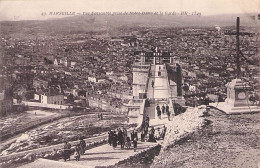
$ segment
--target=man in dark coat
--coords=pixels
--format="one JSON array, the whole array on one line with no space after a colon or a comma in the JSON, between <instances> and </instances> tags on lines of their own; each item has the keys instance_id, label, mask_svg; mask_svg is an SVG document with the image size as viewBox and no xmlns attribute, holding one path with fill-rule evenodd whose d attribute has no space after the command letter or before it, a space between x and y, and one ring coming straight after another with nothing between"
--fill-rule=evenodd
<instances>
[{"instance_id":1,"label":"man in dark coat","mask_svg":"<svg viewBox=\"0 0 260 168\"><path fill-rule=\"evenodd\" d=\"M160 111L160 106L157 104L156 109L158 114L158 111Z\"/></svg>"},{"instance_id":2,"label":"man in dark coat","mask_svg":"<svg viewBox=\"0 0 260 168\"><path fill-rule=\"evenodd\" d=\"M114 131L112 139L113 148L115 149L117 146L117 142L118 138L116 132L117 131Z\"/></svg>"},{"instance_id":3,"label":"man in dark coat","mask_svg":"<svg viewBox=\"0 0 260 168\"><path fill-rule=\"evenodd\" d=\"M165 111L165 106L163 104L162 108L162 112L164 115Z\"/></svg>"},{"instance_id":4,"label":"man in dark coat","mask_svg":"<svg viewBox=\"0 0 260 168\"><path fill-rule=\"evenodd\" d=\"M138 142L138 135L136 131L134 129L134 137Z\"/></svg>"},{"instance_id":5,"label":"man in dark coat","mask_svg":"<svg viewBox=\"0 0 260 168\"><path fill-rule=\"evenodd\" d=\"M108 142L110 146L112 145L113 131L109 130L108 135Z\"/></svg>"},{"instance_id":6,"label":"man in dark coat","mask_svg":"<svg viewBox=\"0 0 260 168\"><path fill-rule=\"evenodd\" d=\"M86 147L86 143L84 139L82 138L84 137L81 137L80 142L80 146L81 150L79 151L81 151L81 155L83 155L85 152Z\"/></svg>"},{"instance_id":7,"label":"man in dark coat","mask_svg":"<svg viewBox=\"0 0 260 168\"><path fill-rule=\"evenodd\" d=\"M118 131L118 139L120 146L121 144L121 149L125 148L124 147L124 138L122 130L119 128Z\"/></svg>"},{"instance_id":8,"label":"man in dark coat","mask_svg":"<svg viewBox=\"0 0 260 168\"><path fill-rule=\"evenodd\" d=\"M160 107L157 103L156 111L157 109L157 115L160 120L161 118L161 112Z\"/></svg>"}]
</instances>

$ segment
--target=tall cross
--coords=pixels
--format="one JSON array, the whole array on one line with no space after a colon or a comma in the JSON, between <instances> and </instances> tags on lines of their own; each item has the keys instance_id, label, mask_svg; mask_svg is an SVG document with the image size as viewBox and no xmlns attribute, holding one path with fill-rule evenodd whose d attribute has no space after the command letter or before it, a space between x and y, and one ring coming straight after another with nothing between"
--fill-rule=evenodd
<instances>
[{"instance_id":1,"label":"tall cross","mask_svg":"<svg viewBox=\"0 0 260 168\"><path fill-rule=\"evenodd\" d=\"M239 31L240 19L241 18L237 17L236 24L237 27L236 28L237 32L236 30L236 45L237 55L236 59L237 71L237 78L241 77L240 76L241 71L240 68L240 51L239 47L240 49L239 36Z\"/></svg>"}]
</instances>

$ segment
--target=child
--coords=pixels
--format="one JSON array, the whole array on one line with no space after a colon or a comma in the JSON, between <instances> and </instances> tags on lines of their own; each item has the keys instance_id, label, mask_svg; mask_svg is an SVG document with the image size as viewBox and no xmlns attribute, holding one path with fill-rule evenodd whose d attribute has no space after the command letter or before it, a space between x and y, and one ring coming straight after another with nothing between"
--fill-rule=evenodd
<instances>
[{"instance_id":1,"label":"child","mask_svg":"<svg viewBox=\"0 0 260 168\"><path fill-rule=\"evenodd\" d=\"M75 151L74 156L77 161L79 161L80 157L80 144L77 144L76 147Z\"/></svg>"},{"instance_id":2,"label":"child","mask_svg":"<svg viewBox=\"0 0 260 168\"><path fill-rule=\"evenodd\" d=\"M127 137L126 140L126 148L129 149L131 145L130 138L131 137Z\"/></svg>"}]
</instances>

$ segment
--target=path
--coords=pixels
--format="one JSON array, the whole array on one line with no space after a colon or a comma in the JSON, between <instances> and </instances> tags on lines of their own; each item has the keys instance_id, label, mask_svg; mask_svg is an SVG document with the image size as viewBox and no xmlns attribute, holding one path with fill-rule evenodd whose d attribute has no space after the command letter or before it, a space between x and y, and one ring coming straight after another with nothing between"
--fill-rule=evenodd
<instances>
[{"instance_id":1,"label":"path","mask_svg":"<svg viewBox=\"0 0 260 168\"><path fill-rule=\"evenodd\" d=\"M119 146L115 149L113 149L113 147L107 144L94 148L91 149L86 151L85 155L82 155L80 159L80 161L75 161L73 157L73 160L69 162L74 164L81 165L85 165L90 167L101 166L110 166L114 165L120 161L127 159L131 156L135 155L136 153L140 151L151 147L157 145L157 143L147 142L140 142L139 140L138 144L138 148L135 153L133 148L121 150ZM62 160L61 160L62 162L64 161Z\"/></svg>"},{"instance_id":2,"label":"path","mask_svg":"<svg viewBox=\"0 0 260 168\"><path fill-rule=\"evenodd\" d=\"M97 166L112 166L123 160L140 153L141 152L152 147L154 147L158 145L157 143L145 142L139 142L138 145L136 152L134 152L133 148L129 149L125 149L121 150L118 146L116 149L111 148L113 147L106 144L106 145L99 146L86 151L85 155L81 155L80 161L76 161L71 155L71 161L64 162L63 160L55 161L51 161L44 159L40 159L34 162L18 167L21 168L33 168L38 167L43 168L58 167L56 168L65 167L78 167L93 168Z\"/></svg>"}]
</instances>

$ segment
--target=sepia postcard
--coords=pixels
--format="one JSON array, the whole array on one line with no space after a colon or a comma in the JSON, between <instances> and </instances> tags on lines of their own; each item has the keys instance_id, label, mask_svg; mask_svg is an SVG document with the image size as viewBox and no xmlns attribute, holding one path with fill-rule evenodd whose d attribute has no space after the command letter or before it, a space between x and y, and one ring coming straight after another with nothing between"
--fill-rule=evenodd
<instances>
[{"instance_id":1,"label":"sepia postcard","mask_svg":"<svg viewBox=\"0 0 260 168\"><path fill-rule=\"evenodd\" d=\"M54 0L0 0L0 168L7 168L117 168L181 168L185 167L198 168L238 168L260 167L260 86L259 60L260 56L260 0L254 0Z\"/></svg>"}]
</instances>

